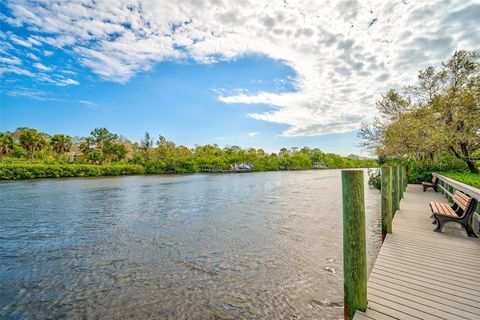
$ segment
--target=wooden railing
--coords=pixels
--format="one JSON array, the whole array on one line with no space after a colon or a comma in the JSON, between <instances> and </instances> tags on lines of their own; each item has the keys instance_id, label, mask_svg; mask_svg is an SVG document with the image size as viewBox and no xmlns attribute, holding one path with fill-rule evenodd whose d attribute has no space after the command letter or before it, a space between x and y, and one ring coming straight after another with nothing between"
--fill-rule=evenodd
<instances>
[{"instance_id":1,"label":"wooden railing","mask_svg":"<svg viewBox=\"0 0 480 320\"><path fill-rule=\"evenodd\" d=\"M437 173L432 174L439 179L438 188L439 192L449 199L449 201L452 201L454 194L456 190L461 191L470 196L476 199L480 202L480 189L476 188L455 180L451 178L446 177ZM477 205L473 218L472 224L472 228L480 235L480 205Z\"/></svg>"}]
</instances>

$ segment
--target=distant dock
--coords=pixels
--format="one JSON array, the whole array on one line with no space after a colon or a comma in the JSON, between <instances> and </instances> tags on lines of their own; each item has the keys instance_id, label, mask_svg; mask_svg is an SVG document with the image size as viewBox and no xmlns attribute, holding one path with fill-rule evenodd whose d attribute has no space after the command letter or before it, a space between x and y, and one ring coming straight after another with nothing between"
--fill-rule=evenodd
<instances>
[{"instance_id":1,"label":"distant dock","mask_svg":"<svg viewBox=\"0 0 480 320\"><path fill-rule=\"evenodd\" d=\"M239 165L235 164L230 167L231 168L225 169L218 166L209 165L205 165L200 167L200 172L203 173L241 173L252 172L254 168L250 165Z\"/></svg>"}]
</instances>

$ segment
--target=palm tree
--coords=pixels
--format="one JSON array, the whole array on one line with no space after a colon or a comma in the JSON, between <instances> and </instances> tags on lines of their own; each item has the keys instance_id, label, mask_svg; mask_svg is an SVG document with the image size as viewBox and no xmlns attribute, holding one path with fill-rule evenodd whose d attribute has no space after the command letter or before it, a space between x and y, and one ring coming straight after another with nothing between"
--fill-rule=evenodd
<instances>
[{"instance_id":1,"label":"palm tree","mask_svg":"<svg viewBox=\"0 0 480 320\"><path fill-rule=\"evenodd\" d=\"M19 141L23 148L30 152L31 156L32 159L33 157L33 153L36 151L41 151L44 146L46 142L42 135L39 133L34 129L23 129L20 134L19 139Z\"/></svg>"},{"instance_id":2,"label":"palm tree","mask_svg":"<svg viewBox=\"0 0 480 320\"><path fill-rule=\"evenodd\" d=\"M8 134L4 133L0 133L0 156L6 155L12 148L13 150L14 143L13 138Z\"/></svg>"},{"instance_id":3,"label":"palm tree","mask_svg":"<svg viewBox=\"0 0 480 320\"><path fill-rule=\"evenodd\" d=\"M65 152L69 152L72 146L72 138L66 135L61 134L57 134L52 137L51 142L53 149L56 153L60 154Z\"/></svg>"}]
</instances>

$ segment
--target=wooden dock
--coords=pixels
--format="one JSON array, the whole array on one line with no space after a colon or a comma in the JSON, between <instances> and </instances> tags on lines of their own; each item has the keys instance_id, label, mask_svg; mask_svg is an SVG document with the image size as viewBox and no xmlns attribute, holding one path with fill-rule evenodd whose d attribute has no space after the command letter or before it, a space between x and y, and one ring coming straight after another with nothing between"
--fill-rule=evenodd
<instances>
[{"instance_id":1,"label":"wooden dock","mask_svg":"<svg viewBox=\"0 0 480 320\"><path fill-rule=\"evenodd\" d=\"M393 221L393 233L387 235L370 274L367 287L368 307L365 312L356 311L354 319L358 320L381 319L480 319L480 239L468 238L458 224L451 223L446 225L442 233L433 232L434 226L430 217L429 201L447 202L443 196L432 191L423 193L420 185L409 185Z\"/></svg>"}]
</instances>

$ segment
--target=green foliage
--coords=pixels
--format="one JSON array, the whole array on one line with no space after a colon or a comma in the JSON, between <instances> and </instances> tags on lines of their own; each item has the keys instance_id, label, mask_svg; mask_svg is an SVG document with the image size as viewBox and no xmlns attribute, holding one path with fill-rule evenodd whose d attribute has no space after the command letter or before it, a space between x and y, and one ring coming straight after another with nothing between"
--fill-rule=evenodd
<instances>
[{"instance_id":1,"label":"green foliage","mask_svg":"<svg viewBox=\"0 0 480 320\"><path fill-rule=\"evenodd\" d=\"M480 98L480 51L457 50L449 60L443 63L439 69L430 67L419 72L417 83L412 86L408 86L401 92L391 89L376 103L379 115L371 125L364 124L361 129L359 135L362 140L362 146L376 152L378 156L386 156L400 158L407 156L422 161L443 152L448 152L465 163L472 173L477 173L475 161L472 157L480 151Z\"/></svg>"},{"instance_id":2,"label":"green foliage","mask_svg":"<svg viewBox=\"0 0 480 320\"><path fill-rule=\"evenodd\" d=\"M85 164L52 164L24 163L18 164L0 163L0 179L14 180L19 179L48 178L71 177L104 176L128 175L144 173L144 169L141 165L127 164L97 165Z\"/></svg>"},{"instance_id":3,"label":"green foliage","mask_svg":"<svg viewBox=\"0 0 480 320\"><path fill-rule=\"evenodd\" d=\"M145 132L144 138L142 139L140 144L142 149L145 151L148 151L152 146L153 148L153 141L150 136L149 132Z\"/></svg>"},{"instance_id":4,"label":"green foliage","mask_svg":"<svg viewBox=\"0 0 480 320\"><path fill-rule=\"evenodd\" d=\"M24 159L28 156L28 152L22 147L19 145L14 145L12 150L9 154L14 158L20 159Z\"/></svg>"},{"instance_id":5,"label":"green foliage","mask_svg":"<svg viewBox=\"0 0 480 320\"><path fill-rule=\"evenodd\" d=\"M453 179L460 182L467 184L476 188L480 188L480 174L476 174L468 172L441 172L441 174L445 176Z\"/></svg>"},{"instance_id":6,"label":"green foliage","mask_svg":"<svg viewBox=\"0 0 480 320\"><path fill-rule=\"evenodd\" d=\"M41 151L46 144L46 141L42 135L34 129L26 128L19 129L19 133L20 131L19 138L19 142L22 147L29 152L32 158L35 151Z\"/></svg>"},{"instance_id":7,"label":"green foliage","mask_svg":"<svg viewBox=\"0 0 480 320\"><path fill-rule=\"evenodd\" d=\"M84 158L87 163L100 164L122 161L125 159L127 152L126 146L120 143L118 135L110 132L105 128L95 128L88 137L81 142L79 147L83 153Z\"/></svg>"},{"instance_id":8,"label":"green foliage","mask_svg":"<svg viewBox=\"0 0 480 320\"><path fill-rule=\"evenodd\" d=\"M408 162L408 166L409 174L408 179L409 183L418 184L424 181L428 181L432 180L432 172L443 172L447 171L454 172L468 172L468 168L464 161L462 161L447 153L443 153L429 161L412 161Z\"/></svg>"},{"instance_id":9,"label":"green foliage","mask_svg":"<svg viewBox=\"0 0 480 320\"><path fill-rule=\"evenodd\" d=\"M423 181L430 181L432 178L432 172L443 172L447 171L454 172L468 172L468 167L465 162L446 152L442 152L427 159L422 160L413 158L394 158L383 156L379 158L379 163L382 165L398 166L399 165L406 165L408 170L408 182L414 184L419 184Z\"/></svg>"},{"instance_id":10,"label":"green foliage","mask_svg":"<svg viewBox=\"0 0 480 320\"><path fill-rule=\"evenodd\" d=\"M216 145L197 146L193 148L177 146L160 134L155 146L149 133L146 133L140 144L134 143L120 137L104 128L95 128L88 137L73 139L65 135L59 134L52 136L27 128L20 128L13 132L1 133L0 138L0 146L4 152L0 163L3 164L2 179L14 179L43 177L112 175L117 174L132 174L193 173L200 172L203 165L228 171L234 164L247 163L256 171L301 170L316 168L336 168L377 167L376 161L352 155L348 157L324 153L318 149L302 148L282 148L279 153L267 153L263 150L251 148L245 149L235 146L221 148ZM107 165L126 161L138 169L122 171L120 167Z\"/></svg>"},{"instance_id":11,"label":"green foliage","mask_svg":"<svg viewBox=\"0 0 480 320\"><path fill-rule=\"evenodd\" d=\"M166 163L160 160L150 160L152 161L148 161L144 164L145 172L145 173L150 174L158 174L165 173L166 171Z\"/></svg>"},{"instance_id":12,"label":"green foliage","mask_svg":"<svg viewBox=\"0 0 480 320\"><path fill-rule=\"evenodd\" d=\"M53 151L59 154L67 152L69 152L72 146L72 141L71 137L61 134L55 134L51 139L50 143L53 147Z\"/></svg>"},{"instance_id":13,"label":"green foliage","mask_svg":"<svg viewBox=\"0 0 480 320\"><path fill-rule=\"evenodd\" d=\"M193 159L185 158L183 159L181 158L175 161L175 165L174 167L175 173L194 173L198 171L197 168L196 164Z\"/></svg>"},{"instance_id":14,"label":"green foliage","mask_svg":"<svg viewBox=\"0 0 480 320\"><path fill-rule=\"evenodd\" d=\"M4 133L0 133L0 157L7 154L8 153L12 150L14 146L14 142L13 138L9 135Z\"/></svg>"},{"instance_id":15,"label":"green foliage","mask_svg":"<svg viewBox=\"0 0 480 320\"><path fill-rule=\"evenodd\" d=\"M380 190L381 190L381 174L380 170L373 170L368 173L369 177L368 182L369 186L375 189Z\"/></svg>"}]
</instances>

